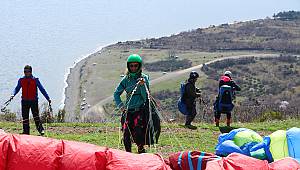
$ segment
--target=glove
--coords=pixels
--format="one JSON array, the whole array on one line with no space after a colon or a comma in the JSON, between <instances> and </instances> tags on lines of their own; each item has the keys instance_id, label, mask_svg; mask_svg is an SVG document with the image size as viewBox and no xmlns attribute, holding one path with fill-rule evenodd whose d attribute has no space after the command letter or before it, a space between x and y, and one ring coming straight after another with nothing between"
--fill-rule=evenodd
<instances>
[{"instance_id":1,"label":"glove","mask_svg":"<svg viewBox=\"0 0 300 170\"><path fill-rule=\"evenodd\" d=\"M48 100L49 104L51 104L51 99Z\"/></svg>"}]
</instances>

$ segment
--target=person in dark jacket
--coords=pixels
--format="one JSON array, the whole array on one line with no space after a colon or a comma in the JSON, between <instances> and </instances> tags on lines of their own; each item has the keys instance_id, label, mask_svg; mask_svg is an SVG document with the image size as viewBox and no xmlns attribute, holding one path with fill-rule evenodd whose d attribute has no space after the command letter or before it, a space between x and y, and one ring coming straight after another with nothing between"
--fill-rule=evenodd
<instances>
[{"instance_id":1,"label":"person in dark jacket","mask_svg":"<svg viewBox=\"0 0 300 170\"><path fill-rule=\"evenodd\" d=\"M232 88L233 96L235 93L235 91L241 91L240 85L239 87L232 79L232 73L230 71L226 71L225 70L224 75L222 75L219 81L219 90L221 86L226 85L230 86ZM215 122L217 127L219 126L219 122L221 115L221 111L217 109L218 107L218 103L219 97L218 95L215 104ZM231 120L231 112L226 112L227 119L226 124L227 122L227 126L230 126ZM234 95L233 97L235 97Z\"/></svg>"},{"instance_id":2,"label":"person in dark jacket","mask_svg":"<svg viewBox=\"0 0 300 170\"><path fill-rule=\"evenodd\" d=\"M241 89L233 80L231 77L232 77L232 73L229 71L225 71L223 77L222 75L219 81L219 88L223 85L228 85L232 87L234 91L240 91Z\"/></svg>"},{"instance_id":3,"label":"person in dark jacket","mask_svg":"<svg viewBox=\"0 0 300 170\"><path fill-rule=\"evenodd\" d=\"M28 65L27 64L24 68L24 72L25 76L19 79L17 84L11 97L11 99L19 92L22 87L22 98L21 102L22 108L23 128L23 134L30 134L29 117L29 112L30 108L33 115L36 127L38 131L41 135L44 135L44 129L40 120L39 114L38 101L38 89L40 90L49 103L51 103L50 97L49 96L44 88L38 78L34 77L32 74L32 67Z\"/></svg>"},{"instance_id":4,"label":"person in dark jacket","mask_svg":"<svg viewBox=\"0 0 300 170\"><path fill-rule=\"evenodd\" d=\"M195 85L196 82L199 77L199 75L196 71L192 71L189 76L189 78L185 86L185 90L183 96L183 102L186 104L187 110L189 113L190 114L186 116L186 121L185 126L190 129L197 129L197 127L192 125L191 124L191 123L194 119L197 113L196 110L196 103L195 99L201 96L201 91Z\"/></svg>"}]
</instances>

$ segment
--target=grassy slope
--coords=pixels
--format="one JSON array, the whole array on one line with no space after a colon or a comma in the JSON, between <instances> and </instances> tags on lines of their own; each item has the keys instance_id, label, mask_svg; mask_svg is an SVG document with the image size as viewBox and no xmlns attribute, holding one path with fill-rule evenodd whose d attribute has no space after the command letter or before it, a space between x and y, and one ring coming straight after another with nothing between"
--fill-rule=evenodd
<instances>
[{"instance_id":1,"label":"grassy slope","mask_svg":"<svg viewBox=\"0 0 300 170\"><path fill-rule=\"evenodd\" d=\"M298 28L300 20L290 21L285 21L269 19L258 20L233 24L226 26L221 26L199 29L174 35L169 37L164 37L156 39L149 39L137 41L131 41L115 44L108 47L101 53L96 53L91 56L86 66L82 71L82 76L80 82L81 94L82 98L86 98L88 103L92 106L112 95L115 88L120 79L120 74L123 74L126 67L125 62L128 55L132 53L137 53L142 55L145 62L153 62L168 58L168 52L175 51L176 55L181 59L188 59L192 61L192 65L201 64L211 60L225 56L231 55L252 54L258 52L252 50L265 50L269 52L271 50L279 52L285 51L288 52L297 52L300 40L300 33ZM179 77L174 80L162 83L158 85L152 86L154 93L168 88L172 91L178 90L178 83L186 78L184 77ZM152 80L163 75L162 72L147 72ZM252 51L237 51L242 49ZM86 95L81 92L87 91ZM83 101L79 99L78 104ZM97 62L97 66L92 64ZM226 50L233 50L233 52Z\"/></svg>"},{"instance_id":2,"label":"grassy slope","mask_svg":"<svg viewBox=\"0 0 300 170\"><path fill-rule=\"evenodd\" d=\"M107 49L99 53L93 54L87 62L85 67L81 73L82 76L80 81L82 90L80 90L82 98L87 98L87 103L93 106L100 101L112 95L115 88L121 79L119 75L124 74L126 67L126 60L128 56L132 53L137 53L144 57L143 58L144 62L152 62L164 59L168 59L168 54L169 50L163 49L129 49L127 52L127 49ZM175 53L181 59L190 59L192 62L192 66L197 65L219 58L228 56L250 54L255 54L257 51L238 51L230 52L232 51L220 52L202 52L190 50L188 51L183 51L179 50ZM159 91L169 88L167 89L177 90L178 82L185 80L187 76L182 76L170 81L163 82L160 86L160 82L156 85L150 87L156 89L153 91ZM163 72L150 72L145 69L145 73L150 75L150 79L152 80L161 76L163 76ZM87 94L83 94L86 89ZM82 99L78 103L79 105L82 101ZM94 63L98 63L95 66ZM85 110L80 113L87 111Z\"/></svg>"},{"instance_id":3,"label":"grassy slope","mask_svg":"<svg viewBox=\"0 0 300 170\"><path fill-rule=\"evenodd\" d=\"M193 131L184 128L176 123L164 123L162 129L162 133L158 144L153 147L147 149L151 152L159 153L165 156L173 152L184 150L197 150L210 152L214 152L214 148L217 141L218 136L221 132L231 130L225 127L217 128L212 124L200 123L196 124L198 128L197 130ZM55 123L51 124L45 124L46 130L46 136L59 139L73 140L95 144L101 146L107 146L113 148L123 149L123 145L119 142L121 133L119 133L118 123ZM267 135L277 130L288 129L292 127L300 127L300 120L290 119L292 120L278 121L274 121L259 123L233 123L234 128L244 127L255 130L262 136ZM20 133L22 129L21 123L0 122L0 128L1 128L10 133ZM38 134L32 123L32 133L34 136Z\"/></svg>"},{"instance_id":4,"label":"grassy slope","mask_svg":"<svg viewBox=\"0 0 300 170\"><path fill-rule=\"evenodd\" d=\"M143 56L144 62L152 62L168 58L168 50L142 49L130 49L129 52L122 52L122 50L116 49L111 49L104 52L93 58L89 63L90 66L94 62L99 63L91 68L90 71L83 75L83 80L88 80L83 82L82 86L86 88L88 92L88 97L93 99L97 101L101 98L110 96L113 92L115 87L120 80L119 76L125 72L126 66L126 58L132 53L137 53ZM245 52L247 51L239 52L211 52L213 53L205 52L200 52L189 50L191 51L177 51L176 55L180 56L180 59L188 59L192 61L192 65L199 65L212 60L216 58L224 57L234 55L253 54L256 52ZM149 74L152 80L163 75L162 72L151 72L145 71L145 73ZM91 82L95 82L92 85Z\"/></svg>"}]
</instances>

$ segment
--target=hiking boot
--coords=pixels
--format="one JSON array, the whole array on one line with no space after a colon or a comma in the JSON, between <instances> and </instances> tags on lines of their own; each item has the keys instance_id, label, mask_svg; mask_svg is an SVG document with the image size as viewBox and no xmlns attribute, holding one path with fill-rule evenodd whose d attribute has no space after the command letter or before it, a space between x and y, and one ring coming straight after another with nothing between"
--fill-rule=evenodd
<instances>
[{"instance_id":1,"label":"hiking boot","mask_svg":"<svg viewBox=\"0 0 300 170\"><path fill-rule=\"evenodd\" d=\"M230 127L231 120L229 119L228 118L226 122L228 127Z\"/></svg>"},{"instance_id":2,"label":"hiking boot","mask_svg":"<svg viewBox=\"0 0 300 170\"><path fill-rule=\"evenodd\" d=\"M219 127L219 119L215 119L215 121L216 127Z\"/></svg>"},{"instance_id":3,"label":"hiking boot","mask_svg":"<svg viewBox=\"0 0 300 170\"><path fill-rule=\"evenodd\" d=\"M197 128L197 127L190 124L191 125L185 125L185 127L192 130L196 130Z\"/></svg>"},{"instance_id":4,"label":"hiking boot","mask_svg":"<svg viewBox=\"0 0 300 170\"><path fill-rule=\"evenodd\" d=\"M138 152L139 154L144 153L146 153L146 151L143 146L139 147L138 148Z\"/></svg>"},{"instance_id":5,"label":"hiking boot","mask_svg":"<svg viewBox=\"0 0 300 170\"><path fill-rule=\"evenodd\" d=\"M44 136L45 132L43 129L40 133L41 136Z\"/></svg>"},{"instance_id":6,"label":"hiking boot","mask_svg":"<svg viewBox=\"0 0 300 170\"><path fill-rule=\"evenodd\" d=\"M29 133L23 132L19 134L23 135L31 135Z\"/></svg>"}]
</instances>

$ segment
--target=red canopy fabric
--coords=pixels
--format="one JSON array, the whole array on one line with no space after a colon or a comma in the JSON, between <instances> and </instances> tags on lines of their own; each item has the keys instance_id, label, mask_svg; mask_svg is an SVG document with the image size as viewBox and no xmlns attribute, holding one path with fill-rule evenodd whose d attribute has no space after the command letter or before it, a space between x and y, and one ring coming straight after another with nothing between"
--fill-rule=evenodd
<instances>
[{"instance_id":1,"label":"red canopy fabric","mask_svg":"<svg viewBox=\"0 0 300 170\"><path fill-rule=\"evenodd\" d=\"M289 157L282 159L274 162L270 164L269 163L270 170L300 170L300 164L294 159L290 157Z\"/></svg>"},{"instance_id":2,"label":"red canopy fabric","mask_svg":"<svg viewBox=\"0 0 300 170\"><path fill-rule=\"evenodd\" d=\"M208 162L207 165L206 169L225 170L268 170L268 162L265 160L261 160L254 158L241 154L235 153L233 153L221 159L222 160Z\"/></svg>"},{"instance_id":3,"label":"red canopy fabric","mask_svg":"<svg viewBox=\"0 0 300 170\"><path fill-rule=\"evenodd\" d=\"M59 161L59 170L77 169L92 170L102 170L106 169L106 154L107 148L85 143L69 141L62 141L63 147L62 155L59 156L60 160Z\"/></svg>"},{"instance_id":4,"label":"red canopy fabric","mask_svg":"<svg viewBox=\"0 0 300 170\"><path fill-rule=\"evenodd\" d=\"M62 146L60 145L58 140L50 139L36 136L22 135L9 135L9 145L7 153L7 160L6 165L8 170L19 170L17 169L28 170L40 169L47 170L54 170L58 168L59 159L58 155L62 155Z\"/></svg>"},{"instance_id":5,"label":"red canopy fabric","mask_svg":"<svg viewBox=\"0 0 300 170\"><path fill-rule=\"evenodd\" d=\"M66 141L35 136L25 135L15 135L0 133L0 147L1 151L0 155L0 169L15 170L78 170L82 169L89 170L106 170L106 154L107 148L101 147L94 145L78 142Z\"/></svg>"},{"instance_id":6,"label":"red canopy fabric","mask_svg":"<svg viewBox=\"0 0 300 170\"><path fill-rule=\"evenodd\" d=\"M233 153L221 159L222 160L208 162L207 165L206 170L299 170L300 168L300 164L294 159L289 157L281 160L276 161L270 164L265 160L261 160L237 153Z\"/></svg>"},{"instance_id":7,"label":"red canopy fabric","mask_svg":"<svg viewBox=\"0 0 300 170\"><path fill-rule=\"evenodd\" d=\"M61 140L47 138L38 136L6 134L0 131L0 170L55 170L115 170L119 169L126 170L180 170L198 169L215 170L293 170L300 169L300 164L292 158L287 158L274 162L270 164L266 161L256 159L251 157L236 153L233 153L226 157L221 159L213 154L195 151L191 152L180 152L170 156L166 163L160 155L152 154L135 154L85 143Z\"/></svg>"},{"instance_id":8,"label":"red canopy fabric","mask_svg":"<svg viewBox=\"0 0 300 170\"><path fill-rule=\"evenodd\" d=\"M150 154L144 153L146 154L134 154L127 152L119 150L113 149L109 149L107 153L107 160L108 160L106 168L108 170L115 170L119 169L126 170L171 170L171 168L165 163L163 158L159 155L154 154Z\"/></svg>"},{"instance_id":9,"label":"red canopy fabric","mask_svg":"<svg viewBox=\"0 0 300 170\"><path fill-rule=\"evenodd\" d=\"M4 133L0 133L0 170L43 170L104 170L117 169L128 170L132 169L137 170L171 170L171 168L166 164L161 156L153 154L134 154L118 150L107 148L85 143L61 140L53 139L37 136L8 134Z\"/></svg>"},{"instance_id":10,"label":"red canopy fabric","mask_svg":"<svg viewBox=\"0 0 300 170\"><path fill-rule=\"evenodd\" d=\"M6 134L0 131L0 170L2 170L6 169L7 153L8 153L9 141L10 141L9 136L5 135Z\"/></svg>"}]
</instances>

